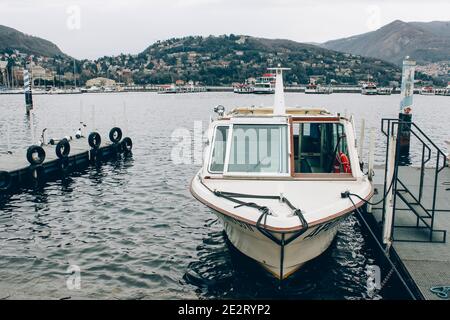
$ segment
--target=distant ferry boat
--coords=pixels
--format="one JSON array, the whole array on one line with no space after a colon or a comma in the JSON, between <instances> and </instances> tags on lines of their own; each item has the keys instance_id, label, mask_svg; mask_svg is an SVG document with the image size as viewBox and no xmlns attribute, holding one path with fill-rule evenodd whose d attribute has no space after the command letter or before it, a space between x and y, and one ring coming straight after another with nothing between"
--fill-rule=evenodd
<instances>
[{"instance_id":1,"label":"distant ferry boat","mask_svg":"<svg viewBox=\"0 0 450 320\"><path fill-rule=\"evenodd\" d=\"M257 79L253 88L253 92L251 93L260 94L274 94L275 92L275 84L276 76L275 74L267 73L269 74L265 74Z\"/></svg>"},{"instance_id":2,"label":"distant ferry boat","mask_svg":"<svg viewBox=\"0 0 450 320\"><path fill-rule=\"evenodd\" d=\"M392 93L392 88L384 87L380 88L377 88L377 94L380 95L391 95Z\"/></svg>"},{"instance_id":3,"label":"distant ferry boat","mask_svg":"<svg viewBox=\"0 0 450 320\"><path fill-rule=\"evenodd\" d=\"M327 87L318 85L311 83L307 85L307 86L305 89L305 94L331 94L333 91L331 87L329 86Z\"/></svg>"},{"instance_id":4,"label":"distant ferry boat","mask_svg":"<svg viewBox=\"0 0 450 320\"><path fill-rule=\"evenodd\" d=\"M238 84L233 87L233 92L239 94L248 94L253 93L254 89L253 87L248 84Z\"/></svg>"},{"instance_id":5,"label":"distant ferry boat","mask_svg":"<svg viewBox=\"0 0 450 320\"><path fill-rule=\"evenodd\" d=\"M364 95L377 95L378 93L377 86L372 82L366 82L368 83L364 83L362 87L361 92Z\"/></svg>"},{"instance_id":6,"label":"distant ferry boat","mask_svg":"<svg viewBox=\"0 0 450 320\"><path fill-rule=\"evenodd\" d=\"M432 86L426 86L422 88L421 87L420 94L423 95L435 95L436 91Z\"/></svg>"},{"instance_id":7,"label":"distant ferry boat","mask_svg":"<svg viewBox=\"0 0 450 320\"><path fill-rule=\"evenodd\" d=\"M170 84L172 85L164 85L159 87L158 90L158 94L173 94L188 93L192 93L207 92L206 87L201 87L192 85L182 86L177 86L174 84Z\"/></svg>"}]
</instances>

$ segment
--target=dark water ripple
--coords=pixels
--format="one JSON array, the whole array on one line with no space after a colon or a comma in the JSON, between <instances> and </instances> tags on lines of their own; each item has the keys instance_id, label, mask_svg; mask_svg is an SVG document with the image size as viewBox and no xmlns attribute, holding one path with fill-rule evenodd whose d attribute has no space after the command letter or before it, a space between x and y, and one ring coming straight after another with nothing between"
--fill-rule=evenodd
<instances>
[{"instance_id":1,"label":"dark water ripple","mask_svg":"<svg viewBox=\"0 0 450 320\"><path fill-rule=\"evenodd\" d=\"M202 121L205 130L213 105L222 104L229 108L235 105L270 104L273 97L236 96L228 93L167 96L137 93L133 94L89 94L73 96L36 96L35 139L44 127L48 127L49 137L60 137L75 132L81 119L97 130L105 137L112 126L118 125L134 140L134 156L91 168L33 190L26 190L0 199L0 297L20 298L147 299L273 298L334 299L384 298L399 295L399 288L395 286L381 295L367 296L365 285L367 278L365 271L367 265L379 262L355 218L348 218L330 249L281 285L251 261L244 257L229 244L216 217L206 208L193 199L188 190L190 180L199 168L199 164L176 165L171 159L172 134L175 129L184 128L192 133L196 119ZM291 105L324 106L333 111L346 111L367 119L368 126L379 127L380 115L397 116L398 97L364 97L357 95L332 95L327 97L288 94L286 99ZM14 151L23 153L24 147L31 144L32 128L24 114L22 96L0 96L0 152L6 150L8 133ZM425 130L443 146L449 115L450 102L443 97L417 97L415 120L422 122ZM81 268L81 290L69 290L66 285L71 264ZM383 159L382 143L377 143L377 162Z\"/></svg>"}]
</instances>

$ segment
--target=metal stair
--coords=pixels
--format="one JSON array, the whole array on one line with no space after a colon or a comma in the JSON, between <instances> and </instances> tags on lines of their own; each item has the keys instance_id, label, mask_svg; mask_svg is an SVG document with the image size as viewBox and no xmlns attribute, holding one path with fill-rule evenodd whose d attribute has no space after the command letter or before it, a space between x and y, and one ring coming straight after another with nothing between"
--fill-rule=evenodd
<instances>
[{"instance_id":1,"label":"metal stair","mask_svg":"<svg viewBox=\"0 0 450 320\"><path fill-rule=\"evenodd\" d=\"M435 242L446 243L446 230L437 230L435 227L435 215L437 210L436 205L436 197L439 178L439 174L446 166L446 155L435 144L417 125L412 122L405 123L397 119L382 119L382 132L387 138L387 151L389 147L389 135L397 135L397 150L395 162L393 189L394 195L394 221L392 234L395 241L419 242ZM399 150L399 136L398 131L403 125L403 130L407 126L412 138L418 141L421 148L421 161L419 170L417 190L411 190L405 182L399 173L399 167L404 165L404 159L401 158ZM433 172L431 203L431 209L426 206L430 204L430 197L427 204L424 198L424 181L426 169ZM406 225L400 225L396 224L396 219L400 211L405 211L409 214L413 214L412 219L407 219L416 222ZM402 237L395 233L396 229L419 229L415 237ZM387 165L385 171L384 193L385 195L389 186L386 185L387 177ZM427 166L434 159L436 162L433 167ZM426 190L429 194L430 189ZM400 206L401 202L405 205ZM385 202L382 207L385 208ZM384 220L384 211L383 213L383 222Z\"/></svg>"}]
</instances>

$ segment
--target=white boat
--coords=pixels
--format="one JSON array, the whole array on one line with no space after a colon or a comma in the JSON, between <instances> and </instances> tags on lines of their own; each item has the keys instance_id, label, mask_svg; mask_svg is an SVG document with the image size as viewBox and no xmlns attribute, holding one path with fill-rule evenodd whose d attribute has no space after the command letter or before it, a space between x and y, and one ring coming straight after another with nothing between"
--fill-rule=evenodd
<instances>
[{"instance_id":1,"label":"white boat","mask_svg":"<svg viewBox=\"0 0 450 320\"><path fill-rule=\"evenodd\" d=\"M431 86L425 86L420 89L420 94L423 95L435 95L435 89Z\"/></svg>"},{"instance_id":2,"label":"white boat","mask_svg":"<svg viewBox=\"0 0 450 320\"><path fill-rule=\"evenodd\" d=\"M305 89L305 94L331 94L333 91L331 87L331 86L326 87L326 86L317 85L313 83L309 83Z\"/></svg>"},{"instance_id":3,"label":"white boat","mask_svg":"<svg viewBox=\"0 0 450 320\"><path fill-rule=\"evenodd\" d=\"M377 94L380 95L391 95L393 90L391 89L393 88L384 87L380 87L382 88L377 88Z\"/></svg>"},{"instance_id":4,"label":"white boat","mask_svg":"<svg viewBox=\"0 0 450 320\"><path fill-rule=\"evenodd\" d=\"M91 87L87 89L87 93L97 93L101 92L101 88L96 86L91 86Z\"/></svg>"},{"instance_id":5,"label":"white boat","mask_svg":"<svg viewBox=\"0 0 450 320\"><path fill-rule=\"evenodd\" d=\"M24 92L24 90L19 88L15 89L4 89L0 90L0 94L23 94Z\"/></svg>"},{"instance_id":6,"label":"white boat","mask_svg":"<svg viewBox=\"0 0 450 320\"><path fill-rule=\"evenodd\" d=\"M274 94L275 92L275 75L271 73L267 73L269 74L265 74L261 77L257 78L257 79L253 87L253 92L251 93L258 94Z\"/></svg>"},{"instance_id":7,"label":"white boat","mask_svg":"<svg viewBox=\"0 0 450 320\"><path fill-rule=\"evenodd\" d=\"M253 87L248 84L238 84L233 86L233 92L239 94L248 94L253 93L254 89Z\"/></svg>"},{"instance_id":8,"label":"white boat","mask_svg":"<svg viewBox=\"0 0 450 320\"><path fill-rule=\"evenodd\" d=\"M171 85L165 85L159 86L158 90L158 94L170 94L191 93L198 93L205 92L207 91L206 87L198 86L194 86L193 84L189 84L185 86L178 86L174 84L169 84Z\"/></svg>"},{"instance_id":9,"label":"white boat","mask_svg":"<svg viewBox=\"0 0 450 320\"><path fill-rule=\"evenodd\" d=\"M363 83L361 90L361 93L364 95L377 95L378 93L377 87L375 83L371 82L366 82L368 83Z\"/></svg>"},{"instance_id":10,"label":"white boat","mask_svg":"<svg viewBox=\"0 0 450 320\"><path fill-rule=\"evenodd\" d=\"M278 279L285 279L307 262L322 254L331 244L342 221L365 202L357 198L341 197L347 191L364 199L370 199L373 194L373 188L367 176L361 171L355 143L355 132L352 120L322 109L287 108L284 103L282 68L276 68L277 79L274 107L257 108L253 107L235 108L226 115L222 106L216 107L219 117L210 124L207 135L208 142L204 152L204 164L192 180L190 189L193 196L214 211L223 223L226 234L233 245L244 254L258 262Z\"/></svg>"}]
</instances>

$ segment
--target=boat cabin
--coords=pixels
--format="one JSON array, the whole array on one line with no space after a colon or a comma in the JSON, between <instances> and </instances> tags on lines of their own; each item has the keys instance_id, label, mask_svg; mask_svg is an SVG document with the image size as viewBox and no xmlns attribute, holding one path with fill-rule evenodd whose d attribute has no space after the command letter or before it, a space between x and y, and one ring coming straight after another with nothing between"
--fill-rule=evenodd
<instances>
[{"instance_id":1,"label":"boat cabin","mask_svg":"<svg viewBox=\"0 0 450 320\"><path fill-rule=\"evenodd\" d=\"M206 151L207 162L205 175L218 178L233 178L240 177L247 178L308 179L352 179L360 175L359 162L354 144L349 143L354 140L354 133L352 121L338 115L334 115L323 109L313 109L287 108L285 116L274 116L272 108L238 108L212 123L209 134L210 147Z\"/></svg>"}]
</instances>

